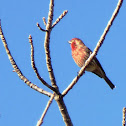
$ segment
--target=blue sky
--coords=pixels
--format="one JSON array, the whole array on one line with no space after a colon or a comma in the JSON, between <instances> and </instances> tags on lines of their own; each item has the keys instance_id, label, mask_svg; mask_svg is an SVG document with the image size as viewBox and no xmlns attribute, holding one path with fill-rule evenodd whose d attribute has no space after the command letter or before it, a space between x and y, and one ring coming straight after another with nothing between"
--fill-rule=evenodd
<instances>
[{"instance_id":1,"label":"blue sky","mask_svg":"<svg viewBox=\"0 0 126 126\"><path fill-rule=\"evenodd\" d=\"M119 126L122 122L122 110L126 103L125 96L126 98L126 61L125 57L126 51L125 35L126 31L126 7L126 1L124 1L122 7L109 32L106 37L104 43L100 49L97 56L105 71L110 80L116 85L116 89L111 90L104 80L91 73L87 72L84 74L72 90L64 98L66 105L74 126L96 126L100 125L105 126ZM61 92L65 89L76 75L80 68L75 64L71 56L70 45L66 42L74 37L81 38L88 47L92 50L94 49L108 22L117 4L118 0L87 0L65 0L61 1L55 0L54 13L54 22L64 10L68 10L68 14L63 18L61 22L56 25L51 34L51 41L50 46L53 68L57 83ZM2 21L2 28L11 52L16 62L23 73L29 80L44 89L50 91L44 86L43 86L37 78L31 67L30 54L30 46L28 40L29 33L33 38L33 42L35 49L35 56L36 64L42 77L50 84L49 78L45 62L44 45L44 39L45 33L39 30L36 25L37 21L44 28L42 17L47 18L49 4L49 0L40 0L36 1L24 0L20 1L12 0L2 0L0 10L0 18ZM3 126L35 126L43 111L49 98L31 89L22 82L14 71L12 72L13 69L9 61L2 43L0 39L0 83L0 125ZM43 126L65 126L55 101L54 100L44 120Z\"/></svg>"}]
</instances>

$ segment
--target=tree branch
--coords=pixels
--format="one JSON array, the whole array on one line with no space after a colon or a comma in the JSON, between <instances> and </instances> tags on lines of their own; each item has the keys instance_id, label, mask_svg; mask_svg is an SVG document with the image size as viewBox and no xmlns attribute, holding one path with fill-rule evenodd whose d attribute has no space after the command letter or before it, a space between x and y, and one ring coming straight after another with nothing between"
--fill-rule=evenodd
<instances>
[{"instance_id":1,"label":"tree branch","mask_svg":"<svg viewBox=\"0 0 126 126\"><path fill-rule=\"evenodd\" d=\"M48 31L42 28L41 27L39 23L36 24L39 29L44 32Z\"/></svg>"},{"instance_id":2,"label":"tree branch","mask_svg":"<svg viewBox=\"0 0 126 126\"><path fill-rule=\"evenodd\" d=\"M59 90L59 89L56 83L55 77L53 71L52 65L51 63L50 50L49 46L50 42L50 36L52 28L53 13L54 1L55 0L50 0L49 11L48 17L48 21L46 27L47 33L46 31L45 39L44 48L45 46L46 61L47 67L49 74L52 85L52 88L53 86L56 90L57 88L57 90L56 94L55 99L57 103L62 116L64 121L66 125L67 126L73 126L72 122L68 113L67 109L63 100L63 98L60 93Z\"/></svg>"},{"instance_id":3,"label":"tree branch","mask_svg":"<svg viewBox=\"0 0 126 126\"><path fill-rule=\"evenodd\" d=\"M72 121L70 117L65 104L62 96L57 95L56 94L55 99L58 105L60 111L63 119L65 123L66 126L73 126Z\"/></svg>"},{"instance_id":4,"label":"tree branch","mask_svg":"<svg viewBox=\"0 0 126 126\"><path fill-rule=\"evenodd\" d=\"M73 87L78 81L79 79L83 74L86 68L90 62L93 58L95 56L96 56L101 46L102 45L105 38L109 30L112 25L112 24L118 13L120 8L121 8L121 7L123 0L119 0L115 10L112 15L112 16L107 25L101 37L100 38L100 39L97 44L96 47L93 52L90 56L86 61L84 65L80 70L78 74L73 80L67 88L63 91L62 95L65 96Z\"/></svg>"},{"instance_id":5,"label":"tree branch","mask_svg":"<svg viewBox=\"0 0 126 126\"><path fill-rule=\"evenodd\" d=\"M52 95L46 106L46 107L39 121L38 121L36 126L41 126L43 122L43 120L52 102L55 96L55 94L52 94Z\"/></svg>"},{"instance_id":6,"label":"tree branch","mask_svg":"<svg viewBox=\"0 0 126 126\"><path fill-rule=\"evenodd\" d=\"M54 74L51 62L50 51L50 46L49 48L50 40L50 36L52 23L53 17L53 12L54 0L50 0L49 11L48 17L48 21L46 27L47 33L46 31L45 39L45 43L44 43L46 58L46 63L50 78L52 85L52 87L56 88L58 91L58 86L57 86Z\"/></svg>"},{"instance_id":7,"label":"tree branch","mask_svg":"<svg viewBox=\"0 0 126 126\"><path fill-rule=\"evenodd\" d=\"M56 18L58 19L53 23L52 28L65 16L68 12L66 9L59 17L60 18Z\"/></svg>"},{"instance_id":8,"label":"tree branch","mask_svg":"<svg viewBox=\"0 0 126 126\"><path fill-rule=\"evenodd\" d=\"M34 58L34 50L33 41L31 35L29 35L29 42L31 46L31 64L33 69L36 74L37 78L47 87L53 91L56 91L55 88L54 88L47 83L42 77L41 78L37 68L36 67L35 61Z\"/></svg>"},{"instance_id":9,"label":"tree branch","mask_svg":"<svg viewBox=\"0 0 126 126\"><path fill-rule=\"evenodd\" d=\"M126 122L125 117L126 119L126 108L124 106L123 111L123 117L122 126L125 126Z\"/></svg>"},{"instance_id":10,"label":"tree branch","mask_svg":"<svg viewBox=\"0 0 126 126\"><path fill-rule=\"evenodd\" d=\"M5 48L7 54L12 66L13 67L15 72L16 72L20 79L24 81L28 86L37 91L50 97L52 94L52 93L46 91L40 88L34 84L29 81L22 73L18 67L12 56L7 44L6 40L3 33L1 25L1 20L0 22L0 31L1 39Z\"/></svg>"},{"instance_id":11,"label":"tree branch","mask_svg":"<svg viewBox=\"0 0 126 126\"><path fill-rule=\"evenodd\" d=\"M45 17L43 17L43 22L45 26L47 25Z\"/></svg>"}]
</instances>

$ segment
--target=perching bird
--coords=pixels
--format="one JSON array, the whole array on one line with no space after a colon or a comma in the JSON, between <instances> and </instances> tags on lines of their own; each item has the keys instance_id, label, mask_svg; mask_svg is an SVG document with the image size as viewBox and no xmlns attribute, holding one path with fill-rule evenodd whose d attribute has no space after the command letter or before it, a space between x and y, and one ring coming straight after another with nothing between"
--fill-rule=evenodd
<instances>
[{"instance_id":1,"label":"perching bird","mask_svg":"<svg viewBox=\"0 0 126 126\"><path fill-rule=\"evenodd\" d=\"M92 52L87 46L86 48L86 45L82 42L83 41L77 38L73 38L73 39L68 42L72 45L71 46L72 56L76 64L80 67L82 67L83 66L85 62L88 58ZM110 87L111 89L115 88L115 86L109 79L106 75L101 65L96 57L94 57L87 67L86 70L87 71L89 71L97 75L105 80Z\"/></svg>"}]
</instances>

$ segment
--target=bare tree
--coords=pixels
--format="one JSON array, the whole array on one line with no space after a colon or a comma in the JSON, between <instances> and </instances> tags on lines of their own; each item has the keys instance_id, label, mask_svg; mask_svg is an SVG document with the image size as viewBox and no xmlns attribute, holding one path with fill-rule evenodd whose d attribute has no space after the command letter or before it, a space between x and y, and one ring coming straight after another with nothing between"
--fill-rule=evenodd
<instances>
[{"instance_id":1,"label":"bare tree","mask_svg":"<svg viewBox=\"0 0 126 126\"><path fill-rule=\"evenodd\" d=\"M54 0L50 0L49 10L47 22L46 21L44 17L43 20L43 21L46 28L45 29L41 28L40 24L38 23L37 22L37 26L41 31L45 32L45 38L44 45L46 57L46 63L49 75L51 82L51 84L48 84L40 75L36 66L34 58L34 49L32 37L33 36L29 35L29 42L31 46L31 63L32 67L38 78L42 83L44 85L50 89L53 93L47 91L41 88L40 88L25 77L17 65L9 49L4 35L2 30L1 23L0 21L0 33L2 41L9 59L15 71L21 80L22 80L31 88L42 94L46 95L46 96L50 97L50 98L40 119L37 123L37 126L40 126L43 122L43 120L54 98L55 102L56 101L63 119L66 126L73 126L70 116L67 110L67 108L64 102L64 97L73 87L78 81L85 71L85 70L87 66L93 58L93 57L97 55L99 49L103 43L104 40L114 20L117 15L122 4L123 0L119 0L118 4L117 4L116 8L113 13L111 18L108 23L104 31L93 52L87 60L84 65L80 70L78 73L78 74L69 85L62 93L59 90L59 85L57 85L56 79L54 74L51 61L50 50L50 36L51 32L53 29L58 23L67 13L69 11L65 10L54 23L52 23L53 19Z\"/></svg>"}]
</instances>

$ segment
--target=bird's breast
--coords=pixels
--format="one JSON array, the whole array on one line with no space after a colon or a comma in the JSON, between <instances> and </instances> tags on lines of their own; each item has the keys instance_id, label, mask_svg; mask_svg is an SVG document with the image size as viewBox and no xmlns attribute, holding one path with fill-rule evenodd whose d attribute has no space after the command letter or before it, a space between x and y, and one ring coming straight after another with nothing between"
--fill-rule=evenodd
<instances>
[{"instance_id":1,"label":"bird's breast","mask_svg":"<svg viewBox=\"0 0 126 126\"><path fill-rule=\"evenodd\" d=\"M82 67L88 58L89 56L90 55L86 52L85 51L84 49L77 49L73 51L72 52L72 56L76 64L80 67ZM86 71L94 71L96 67L96 64L94 60L92 60L89 64L86 69Z\"/></svg>"},{"instance_id":2,"label":"bird's breast","mask_svg":"<svg viewBox=\"0 0 126 126\"><path fill-rule=\"evenodd\" d=\"M82 67L87 59L89 57L87 56L86 55L86 54L83 49L77 49L73 51L72 52L72 56L76 64L80 67Z\"/></svg>"}]
</instances>

